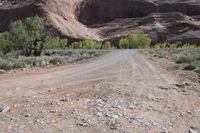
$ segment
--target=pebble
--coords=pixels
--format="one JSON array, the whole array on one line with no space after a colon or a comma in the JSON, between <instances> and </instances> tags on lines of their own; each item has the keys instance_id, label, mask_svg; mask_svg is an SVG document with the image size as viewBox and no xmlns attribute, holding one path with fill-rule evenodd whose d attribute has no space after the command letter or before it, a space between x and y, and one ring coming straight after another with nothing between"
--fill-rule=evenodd
<instances>
[{"instance_id":1,"label":"pebble","mask_svg":"<svg viewBox=\"0 0 200 133\"><path fill-rule=\"evenodd\" d=\"M189 133L197 133L199 132L191 128L189 128Z\"/></svg>"},{"instance_id":2,"label":"pebble","mask_svg":"<svg viewBox=\"0 0 200 133\"><path fill-rule=\"evenodd\" d=\"M163 132L160 133L170 133L168 129L166 128L164 128Z\"/></svg>"},{"instance_id":3,"label":"pebble","mask_svg":"<svg viewBox=\"0 0 200 133\"><path fill-rule=\"evenodd\" d=\"M29 114L26 114L25 117L31 117L33 115Z\"/></svg>"},{"instance_id":4,"label":"pebble","mask_svg":"<svg viewBox=\"0 0 200 133\"><path fill-rule=\"evenodd\" d=\"M10 110L9 106L5 105L1 105L0 103L0 112L5 113L10 111Z\"/></svg>"},{"instance_id":5,"label":"pebble","mask_svg":"<svg viewBox=\"0 0 200 133\"><path fill-rule=\"evenodd\" d=\"M159 89L165 90L169 90L170 88L171 87L163 86L159 86Z\"/></svg>"},{"instance_id":6,"label":"pebble","mask_svg":"<svg viewBox=\"0 0 200 133\"><path fill-rule=\"evenodd\" d=\"M102 117L103 115L103 113L101 112L97 112L96 115L98 117Z\"/></svg>"},{"instance_id":7,"label":"pebble","mask_svg":"<svg viewBox=\"0 0 200 133\"><path fill-rule=\"evenodd\" d=\"M185 88L185 84L177 84L179 83L173 85L177 86L175 87L181 88Z\"/></svg>"},{"instance_id":8,"label":"pebble","mask_svg":"<svg viewBox=\"0 0 200 133\"><path fill-rule=\"evenodd\" d=\"M55 111L57 110L51 110L48 112L53 113L57 112Z\"/></svg>"},{"instance_id":9,"label":"pebble","mask_svg":"<svg viewBox=\"0 0 200 133\"><path fill-rule=\"evenodd\" d=\"M49 89L48 92L52 92L53 90L54 89Z\"/></svg>"},{"instance_id":10,"label":"pebble","mask_svg":"<svg viewBox=\"0 0 200 133\"><path fill-rule=\"evenodd\" d=\"M64 97L59 98L60 101L70 101L69 98L68 98L64 96Z\"/></svg>"}]
</instances>

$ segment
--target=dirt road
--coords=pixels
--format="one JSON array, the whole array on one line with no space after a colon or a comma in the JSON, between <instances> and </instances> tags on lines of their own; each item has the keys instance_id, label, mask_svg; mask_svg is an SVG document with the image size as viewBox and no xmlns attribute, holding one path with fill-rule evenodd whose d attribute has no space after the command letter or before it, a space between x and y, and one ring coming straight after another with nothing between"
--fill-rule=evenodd
<instances>
[{"instance_id":1,"label":"dirt road","mask_svg":"<svg viewBox=\"0 0 200 133\"><path fill-rule=\"evenodd\" d=\"M168 133L168 131L175 133L186 133L193 130L195 133L200 130L200 94L196 90L200 88L194 88L192 84L179 83L177 77L151 62L145 57L137 51L133 50L122 50L120 51L113 51L104 56L98 58L85 63L69 66L64 66L36 72L22 72L14 74L6 74L0 76L0 104L4 104L10 106L10 112L4 113L0 113L0 132L21 133L25 132L44 133L95 133L109 132L138 133L162 133L160 132Z\"/></svg>"}]
</instances>

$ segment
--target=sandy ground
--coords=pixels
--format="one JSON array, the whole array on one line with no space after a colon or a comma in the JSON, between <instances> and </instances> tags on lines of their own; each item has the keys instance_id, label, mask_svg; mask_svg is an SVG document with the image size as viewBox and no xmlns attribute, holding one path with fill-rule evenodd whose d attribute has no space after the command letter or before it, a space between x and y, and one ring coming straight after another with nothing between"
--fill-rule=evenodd
<instances>
[{"instance_id":1,"label":"sandy ground","mask_svg":"<svg viewBox=\"0 0 200 133\"><path fill-rule=\"evenodd\" d=\"M76 133L100 133L105 132L118 133L169 133L185 133L189 132L196 133L200 130L200 94L198 86L179 80L177 76L149 60L144 56L135 50L122 50L118 51L113 51L103 56L91 61L75 65L67 66L63 66L41 71L12 73L0 75L0 104L8 105L11 111L4 113L0 113L0 132L3 133Z\"/></svg>"}]
</instances>

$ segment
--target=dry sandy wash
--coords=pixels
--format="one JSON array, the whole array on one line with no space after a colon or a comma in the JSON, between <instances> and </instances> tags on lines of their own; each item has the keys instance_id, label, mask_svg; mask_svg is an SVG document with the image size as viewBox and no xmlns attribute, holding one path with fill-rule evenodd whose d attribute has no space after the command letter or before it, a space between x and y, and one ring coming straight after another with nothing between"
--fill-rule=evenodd
<instances>
[{"instance_id":1,"label":"dry sandy wash","mask_svg":"<svg viewBox=\"0 0 200 133\"><path fill-rule=\"evenodd\" d=\"M109 133L148 133L168 133L168 131L175 133L185 133L191 131L200 131L200 95L199 88L194 88L192 84L181 87L174 84L181 84L176 76L156 65L139 52L135 50L121 50L119 51L113 51L103 56L87 62L69 66L63 66L45 70L33 72L21 72L13 74L5 74L0 76L0 100L2 104L9 105L11 112L4 113L0 113L0 133L32 133L95 133L100 133L104 132Z\"/></svg>"}]
</instances>

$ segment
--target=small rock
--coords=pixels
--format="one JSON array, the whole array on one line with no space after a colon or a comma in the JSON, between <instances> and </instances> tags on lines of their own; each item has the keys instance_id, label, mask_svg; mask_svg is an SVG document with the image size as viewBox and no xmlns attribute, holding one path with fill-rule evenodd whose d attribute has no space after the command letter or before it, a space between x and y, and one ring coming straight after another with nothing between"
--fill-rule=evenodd
<instances>
[{"instance_id":1,"label":"small rock","mask_svg":"<svg viewBox=\"0 0 200 133\"><path fill-rule=\"evenodd\" d=\"M191 86L191 84L186 82L185 84L184 82L185 86Z\"/></svg>"},{"instance_id":2,"label":"small rock","mask_svg":"<svg viewBox=\"0 0 200 133\"><path fill-rule=\"evenodd\" d=\"M181 88L185 88L185 84L174 84L176 87Z\"/></svg>"},{"instance_id":3,"label":"small rock","mask_svg":"<svg viewBox=\"0 0 200 133\"><path fill-rule=\"evenodd\" d=\"M97 112L96 115L98 117L102 117L103 115L103 113L101 112Z\"/></svg>"},{"instance_id":4,"label":"small rock","mask_svg":"<svg viewBox=\"0 0 200 133\"><path fill-rule=\"evenodd\" d=\"M155 126L160 126L160 124L155 122L152 122L152 125Z\"/></svg>"},{"instance_id":5,"label":"small rock","mask_svg":"<svg viewBox=\"0 0 200 133\"><path fill-rule=\"evenodd\" d=\"M170 88L171 87L163 86L159 86L159 89L165 90L169 90Z\"/></svg>"},{"instance_id":6,"label":"small rock","mask_svg":"<svg viewBox=\"0 0 200 133\"><path fill-rule=\"evenodd\" d=\"M33 115L29 114L26 114L25 117L31 117Z\"/></svg>"},{"instance_id":7,"label":"small rock","mask_svg":"<svg viewBox=\"0 0 200 133\"><path fill-rule=\"evenodd\" d=\"M70 101L69 98L65 97L62 97L58 99L61 101Z\"/></svg>"},{"instance_id":8,"label":"small rock","mask_svg":"<svg viewBox=\"0 0 200 133\"><path fill-rule=\"evenodd\" d=\"M48 112L53 113L57 112L55 111L57 110L51 110Z\"/></svg>"},{"instance_id":9,"label":"small rock","mask_svg":"<svg viewBox=\"0 0 200 133\"><path fill-rule=\"evenodd\" d=\"M130 104L129 109L135 109L135 105L131 105Z\"/></svg>"},{"instance_id":10,"label":"small rock","mask_svg":"<svg viewBox=\"0 0 200 133\"><path fill-rule=\"evenodd\" d=\"M82 119L81 120L78 124L80 126L85 127L90 125L90 120L84 118Z\"/></svg>"},{"instance_id":11,"label":"small rock","mask_svg":"<svg viewBox=\"0 0 200 133\"><path fill-rule=\"evenodd\" d=\"M5 105L0 105L0 112L5 113L10 111L10 110L9 106Z\"/></svg>"},{"instance_id":12,"label":"small rock","mask_svg":"<svg viewBox=\"0 0 200 133\"><path fill-rule=\"evenodd\" d=\"M54 89L49 89L48 92L52 92L53 90Z\"/></svg>"},{"instance_id":13,"label":"small rock","mask_svg":"<svg viewBox=\"0 0 200 133\"><path fill-rule=\"evenodd\" d=\"M170 133L168 129L166 128L164 128L163 132L160 133Z\"/></svg>"},{"instance_id":14,"label":"small rock","mask_svg":"<svg viewBox=\"0 0 200 133\"><path fill-rule=\"evenodd\" d=\"M189 128L188 132L189 130L189 133L197 133L199 132L193 129L194 128Z\"/></svg>"},{"instance_id":15,"label":"small rock","mask_svg":"<svg viewBox=\"0 0 200 133\"><path fill-rule=\"evenodd\" d=\"M92 87L96 88L98 86L94 85Z\"/></svg>"}]
</instances>

